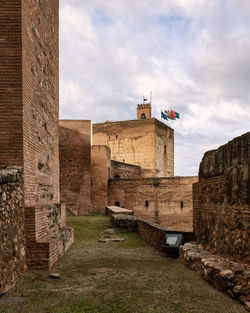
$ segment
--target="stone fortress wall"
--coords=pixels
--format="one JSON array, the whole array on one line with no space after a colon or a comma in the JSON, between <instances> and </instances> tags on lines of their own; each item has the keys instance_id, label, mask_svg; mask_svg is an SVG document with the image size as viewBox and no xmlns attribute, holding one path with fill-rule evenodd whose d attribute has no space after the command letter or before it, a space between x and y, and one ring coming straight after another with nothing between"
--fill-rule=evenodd
<instances>
[{"instance_id":1,"label":"stone fortress wall","mask_svg":"<svg viewBox=\"0 0 250 313\"><path fill-rule=\"evenodd\" d=\"M91 133L91 121L77 120L60 120L59 125L59 133L60 173L60 189L61 201L66 204L66 208L75 215L87 215L93 213L91 203L91 149L90 145Z\"/></svg>"},{"instance_id":2,"label":"stone fortress wall","mask_svg":"<svg viewBox=\"0 0 250 313\"><path fill-rule=\"evenodd\" d=\"M91 204L93 211L104 212L107 205L119 205L132 210L140 217L150 221L159 223L172 229L192 231L192 183L197 181L196 177L173 177L174 173L174 130L156 119L150 117L151 104L136 106L139 119L142 112L146 117L136 120L115 122L109 122L93 125L93 129L91 153L91 165L85 156L86 167L91 168L91 187L83 182L79 173L66 170L69 165L64 162L70 158L72 164L79 163L79 158L85 142L87 151L89 150L90 142L79 136L75 144L75 134L67 132L67 138L60 129L61 194L64 201L68 204L69 197L73 194L71 205L77 205L77 199L72 192L73 189L86 189L91 191ZM74 214L84 215L88 213L88 208L82 205L80 210ZM74 180L67 181L67 176L73 174ZM74 124L73 120L67 120L68 127ZM166 177L158 177L162 172Z\"/></svg>"},{"instance_id":3,"label":"stone fortress wall","mask_svg":"<svg viewBox=\"0 0 250 313\"><path fill-rule=\"evenodd\" d=\"M169 230L188 231L193 231L193 218L192 187L193 183L197 182L197 177L163 177L161 178L136 178L114 179L110 179L108 193L110 206L118 204L121 206L134 211L136 216L145 220L157 223Z\"/></svg>"},{"instance_id":4,"label":"stone fortress wall","mask_svg":"<svg viewBox=\"0 0 250 313\"><path fill-rule=\"evenodd\" d=\"M199 174L199 182L194 185L193 198L194 196L194 229L197 240L206 249L215 254L228 257L232 260L250 264L250 132L247 133L214 150L206 152L200 165Z\"/></svg>"},{"instance_id":5,"label":"stone fortress wall","mask_svg":"<svg viewBox=\"0 0 250 313\"><path fill-rule=\"evenodd\" d=\"M108 204L108 179L110 178L111 168L111 152L108 146L102 145L93 145L91 148L91 200L93 211L105 213L105 208Z\"/></svg>"},{"instance_id":6,"label":"stone fortress wall","mask_svg":"<svg viewBox=\"0 0 250 313\"><path fill-rule=\"evenodd\" d=\"M174 130L154 118L147 118L145 119L116 122L109 122L98 124L93 124L93 145L105 145L109 147L111 151L111 160L117 161L139 166L141 167L141 175L144 177L151 177L174 176Z\"/></svg>"},{"instance_id":7,"label":"stone fortress wall","mask_svg":"<svg viewBox=\"0 0 250 313\"><path fill-rule=\"evenodd\" d=\"M140 166L129 164L117 161L111 160L111 169L110 178L132 178L141 177L141 170Z\"/></svg>"},{"instance_id":8,"label":"stone fortress wall","mask_svg":"<svg viewBox=\"0 0 250 313\"><path fill-rule=\"evenodd\" d=\"M74 229L66 227L66 205L74 214L89 214L93 211L103 212L106 205L118 204L132 210L145 220L139 225L145 239L150 237L147 233L153 231L147 221L154 221L174 231L185 231L190 237L193 222L197 242L211 252L245 264L250 264L249 224L250 184L250 132L238 137L218 149L206 153L201 163L198 183L196 177L174 177L174 130L151 116L151 105L145 104L137 106L137 120L93 124L93 147L90 146L90 121L61 121L60 136L60 162L61 174L59 187L59 139L58 116L58 0L1 0L0 5L0 93L0 265L1 270L0 283L0 294L6 291L14 285L16 280L28 266L38 268L49 269L74 241ZM162 237L162 231L159 227L156 237ZM193 220L191 218L194 200ZM191 192L193 183L193 200ZM67 203L62 205L61 200ZM60 187L62 194L60 199Z\"/></svg>"}]
</instances>

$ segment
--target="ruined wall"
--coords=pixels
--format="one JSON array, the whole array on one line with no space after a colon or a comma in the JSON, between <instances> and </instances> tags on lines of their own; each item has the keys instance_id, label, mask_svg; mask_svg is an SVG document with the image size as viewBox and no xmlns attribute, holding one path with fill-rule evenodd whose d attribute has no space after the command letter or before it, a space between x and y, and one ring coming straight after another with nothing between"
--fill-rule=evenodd
<instances>
[{"instance_id":1,"label":"ruined wall","mask_svg":"<svg viewBox=\"0 0 250 313\"><path fill-rule=\"evenodd\" d=\"M107 146L98 145L91 147L91 201L92 207L94 211L99 212L105 213L105 208L108 204L108 180L110 176L111 169L110 150Z\"/></svg>"},{"instance_id":2,"label":"ruined wall","mask_svg":"<svg viewBox=\"0 0 250 313\"><path fill-rule=\"evenodd\" d=\"M172 178L151 178L109 179L109 205L115 205L116 202L119 202L121 206L127 209L133 210L138 217L149 221L158 223L170 230L191 231L193 230L193 219L192 184L197 181L197 177L176 177Z\"/></svg>"},{"instance_id":3,"label":"ruined wall","mask_svg":"<svg viewBox=\"0 0 250 313\"><path fill-rule=\"evenodd\" d=\"M201 243L204 247L212 252L232 259L236 261L250 263L250 231L249 227L250 223L250 132L234 139L216 150L206 152L200 165L199 176L199 182L194 185L193 198L194 196L194 228L198 243Z\"/></svg>"},{"instance_id":4,"label":"ruined wall","mask_svg":"<svg viewBox=\"0 0 250 313\"><path fill-rule=\"evenodd\" d=\"M7 292L12 287L13 287L17 279L26 269L26 254L25 250L26 244L24 236L24 212L23 189L22 171L19 169L12 169L9 168L0 170L0 294Z\"/></svg>"},{"instance_id":5,"label":"ruined wall","mask_svg":"<svg viewBox=\"0 0 250 313\"><path fill-rule=\"evenodd\" d=\"M141 168L138 166L120 162L112 160L111 161L111 173L110 178L132 178L141 177Z\"/></svg>"},{"instance_id":6,"label":"ruined wall","mask_svg":"<svg viewBox=\"0 0 250 313\"><path fill-rule=\"evenodd\" d=\"M100 124L93 124L93 145L107 145L111 150L111 160L117 161L140 166L141 168L143 177L168 176L173 176L174 170L174 146L174 131L169 127L154 118L149 119L136 120L117 122L108 122ZM164 151L164 145L166 146Z\"/></svg>"},{"instance_id":7,"label":"ruined wall","mask_svg":"<svg viewBox=\"0 0 250 313\"><path fill-rule=\"evenodd\" d=\"M60 169L60 191L61 201L65 202L67 209L76 215L87 215L92 214L91 203L91 145L90 141L91 135L91 121L77 120L59 120L59 139Z\"/></svg>"}]
</instances>

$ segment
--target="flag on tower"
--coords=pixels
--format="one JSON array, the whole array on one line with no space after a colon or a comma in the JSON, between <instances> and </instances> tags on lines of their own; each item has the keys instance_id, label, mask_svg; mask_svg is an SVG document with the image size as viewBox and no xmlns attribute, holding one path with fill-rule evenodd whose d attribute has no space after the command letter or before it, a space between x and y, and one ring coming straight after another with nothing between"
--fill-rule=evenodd
<instances>
[{"instance_id":1,"label":"flag on tower","mask_svg":"<svg viewBox=\"0 0 250 313\"><path fill-rule=\"evenodd\" d=\"M168 118L172 120L176 120L178 117L178 119L180 118L180 114L179 113L172 110L167 110L169 111L165 110L165 112Z\"/></svg>"},{"instance_id":2,"label":"flag on tower","mask_svg":"<svg viewBox=\"0 0 250 313\"><path fill-rule=\"evenodd\" d=\"M168 120L168 118L166 114L163 114L165 113L161 111L161 118Z\"/></svg>"}]
</instances>

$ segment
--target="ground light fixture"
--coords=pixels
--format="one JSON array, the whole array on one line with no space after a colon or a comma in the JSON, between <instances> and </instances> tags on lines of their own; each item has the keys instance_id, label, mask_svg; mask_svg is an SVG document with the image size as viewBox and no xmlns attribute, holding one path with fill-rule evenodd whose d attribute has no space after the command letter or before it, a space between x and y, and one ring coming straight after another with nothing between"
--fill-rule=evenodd
<instances>
[{"instance_id":1,"label":"ground light fixture","mask_svg":"<svg viewBox=\"0 0 250 313\"><path fill-rule=\"evenodd\" d=\"M182 234L178 234L165 234L164 238L163 239L161 247L166 254L173 256L178 256L179 254L179 248L183 241L183 237Z\"/></svg>"}]
</instances>

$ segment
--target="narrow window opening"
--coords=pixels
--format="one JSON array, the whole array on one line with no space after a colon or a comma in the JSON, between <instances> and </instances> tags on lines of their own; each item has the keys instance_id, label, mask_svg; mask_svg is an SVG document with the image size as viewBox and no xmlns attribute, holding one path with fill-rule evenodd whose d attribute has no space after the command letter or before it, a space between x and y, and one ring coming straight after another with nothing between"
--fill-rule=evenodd
<instances>
[{"instance_id":1,"label":"narrow window opening","mask_svg":"<svg viewBox=\"0 0 250 313\"><path fill-rule=\"evenodd\" d=\"M119 201L116 201L115 204L115 206L120 206L120 205Z\"/></svg>"},{"instance_id":2,"label":"narrow window opening","mask_svg":"<svg viewBox=\"0 0 250 313\"><path fill-rule=\"evenodd\" d=\"M185 207L184 206L183 201L181 201L181 208Z\"/></svg>"},{"instance_id":3,"label":"narrow window opening","mask_svg":"<svg viewBox=\"0 0 250 313\"><path fill-rule=\"evenodd\" d=\"M142 113L141 115L141 119L145 119L146 117L145 113Z\"/></svg>"},{"instance_id":4,"label":"narrow window opening","mask_svg":"<svg viewBox=\"0 0 250 313\"><path fill-rule=\"evenodd\" d=\"M166 145L164 145L164 154L166 154Z\"/></svg>"},{"instance_id":5,"label":"narrow window opening","mask_svg":"<svg viewBox=\"0 0 250 313\"><path fill-rule=\"evenodd\" d=\"M148 207L149 205L149 201L147 199L145 202L145 206Z\"/></svg>"},{"instance_id":6,"label":"narrow window opening","mask_svg":"<svg viewBox=\"0 0 250 313\"><path fill-rule=\"evenodd\" d=\"M117 134L116 136L116 140L118 138Z\"/></svg>"}]
</instances>

